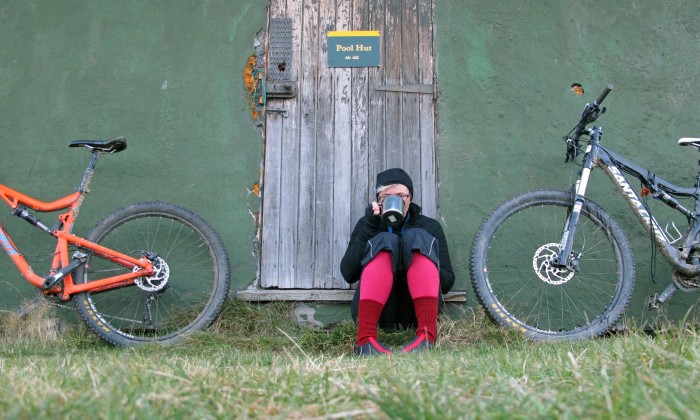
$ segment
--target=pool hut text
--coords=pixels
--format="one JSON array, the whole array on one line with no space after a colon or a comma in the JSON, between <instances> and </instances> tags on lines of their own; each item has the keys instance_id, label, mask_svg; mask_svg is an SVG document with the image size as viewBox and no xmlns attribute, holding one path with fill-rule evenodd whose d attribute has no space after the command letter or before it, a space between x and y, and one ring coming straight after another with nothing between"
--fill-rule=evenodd
<instances>
[{"instance_id":1,"label":"pool hut text","mask_svg":"<svg viewBox=\"0 0 700 420\"><path fill-rule=\"evenodd\" d=\"M336 51L341 52L349 52L358 51L363 52L361 51L371 52L372 50L372 46L367 46L360 44L356 44L358 45L350 45L346 46L342 45L336 45Z\"/></svg>"},{"instance_id":2,"label":"pool hut text","mask_svg":"<svg viewBox=\"0 0 700 420\"><path fill-rule=\"evenodd\" d=\"M379 31L329 31L327 34L328 48L328 67L375 67L380 66L380 56L379 52L380 44L380 35Z\"/></svg>"}]
</instances>

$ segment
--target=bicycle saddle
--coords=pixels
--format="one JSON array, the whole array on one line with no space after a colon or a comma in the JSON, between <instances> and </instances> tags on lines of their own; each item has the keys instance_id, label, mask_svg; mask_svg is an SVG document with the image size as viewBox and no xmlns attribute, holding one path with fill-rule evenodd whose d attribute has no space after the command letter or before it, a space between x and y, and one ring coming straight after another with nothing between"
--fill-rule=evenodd
<instances>
[{"instance_id":1,"label":"bicycle saddle","mask_svg":"<svg viewBox=\"0 0 700 420\"><path fill-rule=\"evenodd\" d=\"M116 153L125 150L127 147L127 139L123 137L117 137L107 140L75 140L70 142L69 147L86 147L92 151L96 151L102 153Z\"/></svg>"},{"instance_id":2,"label":"bicycle saddle","mask_svg":"<svg viewBox=\"0 0 700 420\"><path fill-rule=\"evenodd\" d=\"M694 138L686 137L678 140L678 144L681 146L687 146L689 145L694 147L698 150L700 151L700 138Z\"/></svg>"}]
</instances>

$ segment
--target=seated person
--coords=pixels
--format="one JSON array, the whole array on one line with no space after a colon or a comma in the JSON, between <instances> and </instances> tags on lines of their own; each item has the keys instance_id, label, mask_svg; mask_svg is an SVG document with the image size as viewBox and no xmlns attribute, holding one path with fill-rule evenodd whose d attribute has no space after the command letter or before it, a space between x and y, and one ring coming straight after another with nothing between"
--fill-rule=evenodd
<instances>
[{"instance_id":1,"label":"seated person","mask_svg":"<svg viewBox=\"0 0 700 420\"><path fill-rule=\"evenodd\" d=\"M443 228L435 219L422 215L420 206L412 202L413 194L413 183L409 175L401 168L393 168L377 174L377 199L366 209L365 216L358 221L352 233L348 247L341 262L341 273L348 284L360 281L351 306L352 317L358 322L357 343L357 354L362 355L391 354L392 352L377 340L377 326L387 329L416 327L416 337L401 348L401 352L410 352L433 348L437 336L437 319L440 306L444 305L441 293L447 293L455 281ZM390 196L399 196L403 202L403 217L398 226L391 226L381 217L383 201Z\"/></svg>"}]
</instances>

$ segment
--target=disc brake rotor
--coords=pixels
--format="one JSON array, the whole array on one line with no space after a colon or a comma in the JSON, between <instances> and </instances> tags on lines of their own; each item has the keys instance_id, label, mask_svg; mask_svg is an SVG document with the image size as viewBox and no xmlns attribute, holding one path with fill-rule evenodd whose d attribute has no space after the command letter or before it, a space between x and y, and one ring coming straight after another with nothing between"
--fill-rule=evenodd
<instances>
[{"instance_id":1,"label":"disc brake rotor","mask_svg":"<svg viewBox=\"0 0 700 420\"><path fill-rule=\"evenodd\" d=\"M556 243L549 243L538 248L533 258L533 267L535 272L540 279L545 282L554 285L559 285L567 282L574 276L575 272L564 268L553 265L553 262L557 256L560 250L560 244Z\"/></svg>"},{"instance_id":2,"label":"disc brake rotor","mask_svg":"<svg viewBox=\"0 0 700 420\"><path fill-rule=\"evenodd\" d=\"M160 291L166 286L169 276L169 266L160 256L152 260L154 268L154 272L152 276L143 276L136 279L135 283L140 289L151 292ZM134 267L133 272L139 271L139 267Z\"/></svg>"}]
</instances>

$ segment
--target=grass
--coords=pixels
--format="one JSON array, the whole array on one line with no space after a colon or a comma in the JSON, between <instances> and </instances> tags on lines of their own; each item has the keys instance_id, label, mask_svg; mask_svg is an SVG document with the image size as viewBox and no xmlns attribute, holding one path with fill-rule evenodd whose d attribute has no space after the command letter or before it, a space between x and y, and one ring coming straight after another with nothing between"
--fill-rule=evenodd
<instances>
[{"instance_id":1,"label":"grass","mask_svg":"<svg viewBox=\"0 0 700 420\"><path fill-rule=\"evenodd\" d=\"M353 356L354 326L348 322L323 331L297 327L290 319L290 305L229 302L218 322L209 331L191 336L183 343L170 347L148 346L132 349L118 349L104 344L85 329L76 327L60 335L37 314L23 320L14 315L5 315L0 323L0 413L6 418L152 418L454 418L699 418L700 406L696 388L700 382L700 334L682 324L653 336L635 331L596 340L561 343L531 342L488 322L481 313L467 312L458 319L441 318L439 346L430 353L371 358ZM411 331L381 334L381 339L394 347L411 339Z\"/></svg>"}]
</instances>

